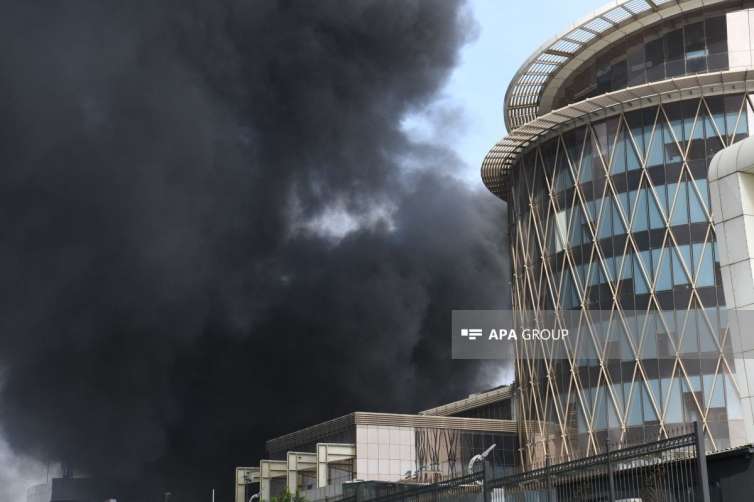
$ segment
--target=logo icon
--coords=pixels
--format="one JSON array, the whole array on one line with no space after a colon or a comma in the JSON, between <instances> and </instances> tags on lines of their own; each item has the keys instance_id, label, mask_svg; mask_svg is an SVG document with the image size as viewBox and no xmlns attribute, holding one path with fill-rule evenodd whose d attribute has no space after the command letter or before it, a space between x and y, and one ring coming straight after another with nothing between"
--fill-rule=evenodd
<instances>
[{"instance_id":1,"label":"logo icon","mask_svg":"<svg viewBox=\"0 0 754 502\"><path fill-rule=\"evenodd\" d=\"M482 329L461 329L461 336L469 339L473 341L482 336Z\"/></svg>"}]
</instances>

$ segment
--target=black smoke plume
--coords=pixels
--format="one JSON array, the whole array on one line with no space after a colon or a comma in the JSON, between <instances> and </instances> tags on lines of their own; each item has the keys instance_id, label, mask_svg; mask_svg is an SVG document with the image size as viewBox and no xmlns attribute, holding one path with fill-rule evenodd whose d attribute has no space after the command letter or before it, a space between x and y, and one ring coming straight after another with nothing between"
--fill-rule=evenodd
<instances>
[{"instance_id":1,"label":"black smoke plume","mask_svg":"<svg viewBox=\"0 0 754 502\"><path fill-rule=\"evenodd\" d=\"M0 293L0 425L8 442L18 452L117 482L125 500L160 500L162 491L171 491L175 502L206 500L214 487L219 501L231 500L234 466L254 464L264 453L264 439L355 410L412 411L453 399L490 381L497 367L449 360L450 311L454 308L496 308L507 304L503 206L489 194L470 188L452 175L462 164L444 145L411 140L400 121L432 103L475 27L461 1L379 0L329 1L243 0L5 1L0 16L0 269L4 286Z\"/></svg>"}]
</instances>

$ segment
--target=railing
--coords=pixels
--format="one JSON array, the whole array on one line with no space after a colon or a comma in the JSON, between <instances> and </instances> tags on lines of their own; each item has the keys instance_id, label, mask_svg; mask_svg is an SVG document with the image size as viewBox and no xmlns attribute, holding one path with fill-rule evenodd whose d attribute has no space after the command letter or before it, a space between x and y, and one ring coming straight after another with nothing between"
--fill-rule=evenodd
<instances>
[{"instance_id":1,"label":"railing","mask_svg":"<svg viewBox=\"0 0 754 502\"><path fill-rule=\"evenodd\" d=\"M465 500L472 501L479 500L484 483L484 472L479 472L473 474L442 481L432 484L400 488L393 492L370 500L370 502L432 502L446 500L461 501Z\"/></svg>"},{"instance_id":2,"label":"railing","mask_svg":"<svg viewBox=\"0 0 754 502\"><path fill-rule=\"evenodd\" d=\"M613 450L607 445L604 453L568 462L550 465L547 461L544 467L495 478L488 476L486 471L426 485L405 487L397 486L394 492L371 499L367 502L437 502L446 500L481 502L709 502L709 494L703 434L696 423L691 433L640 445ZM361 502L354 496L349 502Z\"/></svg>"}]
</instances>

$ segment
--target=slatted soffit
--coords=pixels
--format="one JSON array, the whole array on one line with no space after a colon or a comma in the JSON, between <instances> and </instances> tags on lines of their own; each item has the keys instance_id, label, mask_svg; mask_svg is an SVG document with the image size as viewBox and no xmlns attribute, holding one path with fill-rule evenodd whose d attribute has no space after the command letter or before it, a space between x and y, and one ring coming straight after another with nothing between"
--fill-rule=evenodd
<instances>
[{"instance_id":1,"label":"slatted soffit","mask_svg":"<svg viewBox=\"0 0 754 502\"><path fill-rule=\"evenodd\" d=\"M560 85L581 66L603 49L637 31L664 19L712 5L724 3L726 0L618 0L600 9L541 46L521 67L512 79L505 96L505 121L509 133L526 134L526 125L551 111L554 97ZM503 138L486 156L482 165L482 178L486 186L499 197L505 198L506 188L506 178L513 163L521 150L520 141L510 142Z\"/></svg>"}]
</instances>

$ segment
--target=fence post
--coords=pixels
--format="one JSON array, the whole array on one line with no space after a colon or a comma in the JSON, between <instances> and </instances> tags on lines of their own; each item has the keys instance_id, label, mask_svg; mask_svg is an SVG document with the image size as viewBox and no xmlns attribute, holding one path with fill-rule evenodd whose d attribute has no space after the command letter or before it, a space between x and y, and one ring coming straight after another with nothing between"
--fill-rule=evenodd
<instances>
[{"instance_id":1,"label":"fence post","mask_svg":"<svg viewBox=\"0 0 754 502\"><path fill-rule=\"evenodd\" d=\"M606 453L606 458L608 474L608 484L610 500L611 502L615 502L616 500L614 476L612 465L610 457L610 440L606 439L605 445Z\"/></svg>"},{"instance_id":2,"label":"fence post","mask_svg":"<svg viewBox=\"0 0 754 502\"><path fill-rule=\"evenodd\" d=\"M547 502L551 502L551 488L550 465L550 459L549 455L545 455L545 469L546 485L545 483L546 489L546 498Z\"/></svg>"},{"instance_id":3,"label":"fence post","mask_svg":"<svg viewBox=\"0 0 754 502\"><path fill-rule=\"evenodd\" d=\"M482 483L482 498L483 502L490 502L491 496L491 492L488 487L488 482L487 463L484 459L482 463L483 467L482 472L483 476Z\"/></svg>"},{"instance_id":4,"label":"fence post","mask_svg":"<svg viewBox=\"0 0 754 502\"><path fill-rule=\"evenodd\" d=\"M706 460L706 448L704 438L704 432L698 421L694 421L694 432L696 439L697 463L698 474L699 478L698 499L701 502L710 502L708 475Z\"/></svg>"}]
</instances>

